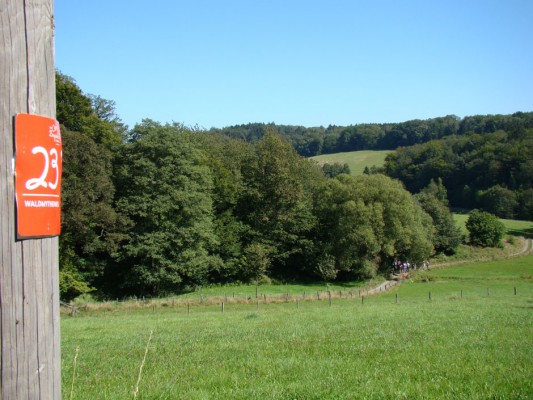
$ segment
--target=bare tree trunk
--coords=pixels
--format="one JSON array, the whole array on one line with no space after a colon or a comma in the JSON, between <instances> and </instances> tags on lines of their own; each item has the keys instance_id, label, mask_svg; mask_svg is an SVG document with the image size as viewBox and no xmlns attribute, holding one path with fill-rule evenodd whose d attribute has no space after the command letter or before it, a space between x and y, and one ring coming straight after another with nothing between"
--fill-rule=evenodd
<instances>
[{"instance_id":1,"label":"bare tree trunk","mask_svg":"<svg viewBox=\"0 0 533 400\"><path fill-rule=\"evenodd\" d=\"M1 364L0 399L61 399L60 363L59 291L58 286L58 237L16 241L16 230L14 182L12 159L14 152L14 116L19 113L37 114L55 119L55 88L53 0L0 0L0 264L0 316Z\"/></svg>"}]
</instances>

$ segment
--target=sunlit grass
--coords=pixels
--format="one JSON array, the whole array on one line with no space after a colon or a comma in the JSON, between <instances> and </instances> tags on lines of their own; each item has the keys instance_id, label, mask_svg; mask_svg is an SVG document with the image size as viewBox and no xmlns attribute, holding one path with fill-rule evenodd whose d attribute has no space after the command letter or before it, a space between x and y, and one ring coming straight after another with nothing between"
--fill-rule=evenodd
<instances>
[{"instance_id":1,"label":"sunlit grass","mask_svg":"<svg viewBox=\"0 0 533 400\"><path fill-rule=\"evenodd\" d=\"M146 358L138 399L260 399L455 398L483 399L490 398L526 399L533 396L531 331L533 326L533 256L512 260L475 264L423 272L397 289L361 301L359 297L335 299L330 306L328 301L295 301L265 304L229 304L223 313L219 305L196 306L188 313L181 307L126 309L110 312L81 313L76 317L64 317L62 321L62 357L63 391L70 390L74 350L79 347L74 395L75 399L116 399L131 398L150 332L154 332Z\"/></svg>"},{"instance_id":2,"label":"sunlit grass","mask_svg":"<svg viewBox=\"0 0 533 400\"><path fill-rule=\"evenodd\" d=\"M351 175L359 175L363 174L364 169L366 166L370 167L374 166L381 167L384 163L385 157L392 152L387 150L383 151L375 151L366 150L362 151L344 152L332 154L324 154L310 158L316 160L319 164L330 163L338 163L342 164L346 163L350 168Z\"/></svg>"}]
</instances>

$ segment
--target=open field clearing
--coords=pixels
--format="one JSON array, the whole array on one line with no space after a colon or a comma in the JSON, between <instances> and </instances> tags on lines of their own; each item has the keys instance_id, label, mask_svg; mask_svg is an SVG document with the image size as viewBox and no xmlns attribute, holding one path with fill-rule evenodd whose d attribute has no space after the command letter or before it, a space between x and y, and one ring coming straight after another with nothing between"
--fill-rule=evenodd
<instances>
[{"instance_id":1,"label":"open field clearing","mask_svg":"<svg viewBox=\"0 0 533 400\"><path fill-rule=\"evenodd\" d=\"M504 225L506 229L508 235L529 237L533 237L533 221L527 221L504 219L499 219ZM462 213L454 213L453 215L457 226L461 228L461 230L464 234L468 234L465 224L468 219L469 215Z\"/></svg>"},{"instance_id":2,"label":"open field clearing","mask_svg":"<svg viewBox=\"0 0 533 400\"><path fill-rule=\"evenodd\" d=\"M486 261L508 259L516 256L520 256L532 251L532 244L530 239L526 239L522 237L513 237L504 239L502 248L486 248L464 245L462 244L458 246L455 254L449 256L441 254L437 255L430 260L434 265L450 265L450 263L458 263Z\"/></svg>"},{"instance_id":3,"label":"open field clearing","mask_svg":"<svg viewBox=\"0 0 533 400\"><path fill-rule=\"evenodd\" d=\"M262 304L228 304L223 313L220 304L196 306L188 311L184 306L99 311L62 318L62 370L63 398L70 398L71 387L74 399L123 399L132 398L149 338L152 333L138 389L137 399L257 399L458 398L481 399L491 398L526 399L533 397L533 255L511 260L473 264L423 272L401 286L382 294L361 299L357 296L316 301L296 301Z\"/></svg>"},{"instance_id":4,"label":"open field clearing","mask_svg":"<svg viewBox=\"0 0 533 400\"><path fill-rule=\"evenodd\" d=\"M342 164L346 163L350 167L351 175L361 175L367 165L369 167L375 166L379 167L383 166L385 158L388 154L392 152L387 150L379 151L364 150L364 151L345 152L332 154L325 154L313 157L310 158L316 161L321 165L328 163L338 163Z\"/></svg>"}]
</instances>

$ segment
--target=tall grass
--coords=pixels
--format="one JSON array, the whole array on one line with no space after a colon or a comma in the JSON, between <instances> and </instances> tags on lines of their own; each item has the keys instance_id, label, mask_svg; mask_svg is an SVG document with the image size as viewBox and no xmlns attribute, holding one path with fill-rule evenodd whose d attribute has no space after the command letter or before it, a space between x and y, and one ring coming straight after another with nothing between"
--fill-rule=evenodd
<instances>
[{"instance_id":1,"label":"tall grass","mask_svg":"<svg viewBox=\"0 0 533 400\"><path fill-rule=\"evenodd\" d=\"M468 265L424 272L392 291L367 298L362 305L359 298L335 298L331 306L327 301L272 303L257 308L255 304L236 304L228 306L223 314L217 305L198 307L188 315L175 308L124 310L120 312L79 313L77 317L63 317L62 322L63 388L72 375L72 363L68 356L77 345L84 350L78 360L77 399L115 399L130 398L135 386L138 363L145 353L147 331L154 330L154 335L143 368L143 384L138 394L138 399L325 399L390 398L409 399L458 398L481 399L492 398L527 399L533 396L531 331L533 326L533 256L518 259Z\"/></svg>"},{"instance_id":2,"label":"tall grass","mask_svg":"<svg viewBox=\"0 0 533 400\"><path fill-rule=\"evenodd\" d=\"M256 290L255 285L244 284L223 286L200 287L193 291L177 296L162 298L140 298L116 299L115 301L99 302L89 299L91 298L78 299L75 303L76 310L87 312L117 312L128 310L151 309L169 308L187 310L191 307L211 305L216 305L223 302L230 305L239 304L267 304L293 301L297 299L301 301L323 300L329 297L337 298L358 296L385 281L381 275L366 281L335 283L281 284L263 284L258 287L258 297L255 296ZM71 310L63 309L61 313L70 314Z\"/></svg>"}]
</instances>

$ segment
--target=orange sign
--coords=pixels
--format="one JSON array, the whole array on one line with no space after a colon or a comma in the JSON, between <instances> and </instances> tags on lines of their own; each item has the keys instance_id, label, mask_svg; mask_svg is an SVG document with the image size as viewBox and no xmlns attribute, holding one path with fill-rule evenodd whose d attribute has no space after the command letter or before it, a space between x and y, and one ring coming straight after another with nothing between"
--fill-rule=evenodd
<instances>
[{"instance_id":1,"label":"orange sign","mask_svg":"<svg viewBox=\"0 0 533 400\"><path fill-rule=\"evenodd\" d=\"M15 118L15 186L17 217L17 239L34 238L59 235L61 220L61 195L62 157L62 145L59 124L56 120L36 115L24 114L18 114Z\"/></svg>"}]
</instances>

